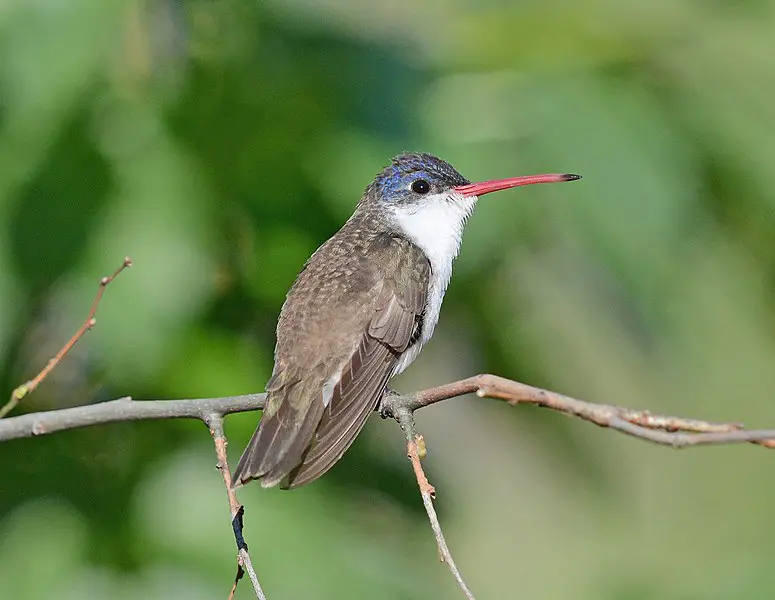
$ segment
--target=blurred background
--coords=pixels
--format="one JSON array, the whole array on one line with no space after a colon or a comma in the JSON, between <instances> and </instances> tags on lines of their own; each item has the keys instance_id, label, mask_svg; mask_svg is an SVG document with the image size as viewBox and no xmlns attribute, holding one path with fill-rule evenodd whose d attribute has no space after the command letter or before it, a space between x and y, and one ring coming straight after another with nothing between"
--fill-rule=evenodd
<instances>
[{"instance_id":1,"label":"blurred background","mask_svg":"<svg viewBox=\"0 0 775 600\"><path fill-rule=\"evenodd\" d=\"M551 171L582 172L582 183L519 189L484 198L469 225L435 338L395 387L408 392L486 371L595 401L760 427L775 427L775 211L775 4L765 0L685 2L416 0L403 6L372 0L110 0L6 0L0 8L0 389L3 395L36 372L83 321L99 280L131 255L136 264L108 289L95 328L16 414L102 401L125 395L148 399L219 396L261 391L271 370L275 322L286 291L310 253L348 218L364 187L392 155L404 150L430 151L450 161L471 180ZM775 581L772 553L773 456L755 447L723 447L674 452L544 411L467 397L421 411L416 417L430 449L426 464L452 551L477 597L584 600L772 598ZM225 599L234 573L234 541L210 436L197 422L149 422L105 426L0 444L0 587L7 598ZM246 536L268 598L428 599L461 597L437 553L396 423L373 418L351 451L323 480L293 493L250 486L239 495L246 508ZM257 422L257 414L227 417L231 460L235 461ZM253 597L245 581L237 597Z\"/></svg>"}]
</instances>

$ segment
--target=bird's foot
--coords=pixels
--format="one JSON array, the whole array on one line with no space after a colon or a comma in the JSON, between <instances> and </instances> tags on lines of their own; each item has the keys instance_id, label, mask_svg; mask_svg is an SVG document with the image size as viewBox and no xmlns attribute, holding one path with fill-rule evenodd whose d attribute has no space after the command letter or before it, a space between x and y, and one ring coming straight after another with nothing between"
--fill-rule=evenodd
<instances>
[{"instance_id":1,"label":"bird's foot","mask_svg":"<svg viewBox=\"0 0 775 600\"><path fill-rule=\"evenodd\" d=\"M400 394L388 387L386 387L385 391L380 401L377 409L381 418L384 419L395 418L393 407L391 400L397 397L400 397Z\"/></svg>"}]
</instances>

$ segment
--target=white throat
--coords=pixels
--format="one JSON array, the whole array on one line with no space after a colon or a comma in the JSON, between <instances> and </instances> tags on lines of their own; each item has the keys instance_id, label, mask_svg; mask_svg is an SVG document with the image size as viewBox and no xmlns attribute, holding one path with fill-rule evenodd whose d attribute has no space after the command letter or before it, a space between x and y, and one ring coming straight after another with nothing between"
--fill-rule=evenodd
<instances>
[{"instance_id":1,"label":"white throat","mask_svg":"<svg viewBox=\"0 0 775 600\"><path fill-rule=\"evenodd\" d=\"M458 255L466 221L473 211L478 197L467 197L451 191L443 194L428 195L419 202L408 206L397 206L393 208L394 223L406 237L424 251L431 265L431 274L421 339L402 356L397 366L396 373L400 373L415 360L422 347L431 338L438 320L442 301L451 277L453 261Z\"/></svg>"}]
</instances>

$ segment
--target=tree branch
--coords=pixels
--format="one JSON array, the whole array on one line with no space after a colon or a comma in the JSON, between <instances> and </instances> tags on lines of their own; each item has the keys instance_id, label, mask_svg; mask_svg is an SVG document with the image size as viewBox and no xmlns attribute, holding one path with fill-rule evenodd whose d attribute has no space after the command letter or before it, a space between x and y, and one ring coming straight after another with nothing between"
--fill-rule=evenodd
<instances>
[{"instance_id":1,"label":"tree branch","mask_svg":"<svg viewBox=\"0 0 775 600\"><path fill-rule=\"evenodd\" d=\"M124 270L132 265L131 259L127 256L120 267L111 275L101 279L98 290L86 319L81 326L57 353L35 377L14 389L9 400L0 410L0 419L2 419L16 407L22 399L34 391L85 334L96 325L96 313L106 288Z\"/></svg>"},{"instance_id":2,"label":"tree branch","mask_svg":"<svg viewBox=\"0 0 775 600\"><path fill-rule=\"evenodd\" d=\"M184 418L201 420L206 423L209 415L216 414L222 415L255 410L263 408L266 395L262 393L230 397L187 400L154 400L134 401L128 397L101 403L56 410L32 413L0 420L0 442L15 439L50 434L60 431L116 422Z\"/></svg>"},{"instance_id":3,"label":"tree branch","mask_svg":"<svg viewBox=\"0 0 775 600\"><path fill-rule=\"evenodd\" d=\"M445 541L432 502L433 490L421 466L424 444L414 429L412 416L415 411L439 402L471 393L481 397L503 400L514 406L520 403L534 404L648 441L677 448L691 446L718 444L751 443L770 448L775 447L775 429L747 430L739 423L718 423L658 414L616 406L588 402L493 375L483 374L408 395L387 395L379 408L382 415L392 417L402 425L407 437L407 453L412 463L425 506L441 554L467 598L473 598L455 565ZM0 419L0 442L111 422L176 418L197 418L212 427L214 414L219 421L227 414L264 408L265 393L239 396L188 400L163 400L134 401L124 398L104 403ZM263 598L242 537L242 511L234 497L230 496L233 525L239 550L237 575L232 590L232 594L245 568L250 576L258 598ZM214 434L220 464L225 465L224 480L228 489L230 480L225 459L225 438L220 443L218 435Z\"/></svg>"},{"instance_id":4,"label":"tree branch","mask_svg":"<svg viewBox=\"0 0 775 600\"><path fill-rule=\"evenodd\" d=\"M221 472L226 489L229 502L233 530L238 551L236 575L231 589L228 598L232 600L238 584L246 570L251 581L257 600L267 600L261 587L254 569L243 534L243 524L244 508L237 499L235 490L231 486L232 478L228 462L227 449L228 444L223 427L223 414L215 412L205 417L205 422L208 426L213 439L218 460L218 468Z\"/></svg>"},{"instance_id":5,"label":"tree branch","mask_svg":"<svg viewBox=\"0 0 775 600\"><path fill-rule=\"evenodd\" d=\"M468 600L476 600L463 578L455 562L444 537L441 527L433 502L435 498L435 489L428 480L421 463L426 453L426 449L423 437L416 432L413 414L408 408L401 408L394 415L404 432L407 442L407 455L412 464L424 504L437 544L440 560L446 563L454 578Z\"/></svg>"},{"instance_id":6,"label":"tree branch","mask_svg":"<svg viewBox=\"0 0 775 600\"><path fill-rule=\"evenodd\" d=\"M688 446L718 444L751 443L775 449L775 429L747 430L739 423L718 423L659 414L612 405L592 403L490 374L483 374L408 395L390 395L385 397L380 408L384 416L395 417L403 408L412 412L439 402L472 393L480 397L504 400L512 406L522 403L536 405L562 413L654 443L678 448ZM223 415L262 409L266 398L264 393L237 396L183 400L146 400L134 401L128 397L97 404L28 414L0 420L0 442L21 438L48 434L60 431L115 422L162 419L191 418L205 421L209 415L215 413Z\"/></svg>"},{"instance_id":7,"label":"tree branch","mask_svg":"<svg viewBox=\"0 0 775 600\"><path fill-rule=\"evenodd\" d=\"M481 374L472 377L408 395L387 396L382 403L382 413L394 418L403 407L412 412L439 402L471 393L479 397L503 400L513 407L521 403L532 404L581 419L605 428L610 428L625 434L658 444L679 448L688 446L742 443L751 443L775 449L775 429L747 430L739 423L719 423L659 414L617 406L592 403L490 374Z\"/></svg>"}]
</instances>

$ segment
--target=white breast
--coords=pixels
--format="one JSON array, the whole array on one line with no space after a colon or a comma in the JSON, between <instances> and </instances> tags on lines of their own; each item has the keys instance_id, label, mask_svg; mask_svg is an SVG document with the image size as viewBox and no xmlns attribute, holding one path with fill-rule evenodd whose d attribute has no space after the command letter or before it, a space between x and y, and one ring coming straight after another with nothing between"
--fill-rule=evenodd
<instances>
[{"instance_id":1,"label":"white breast","mask_svg":"<svg viewBox=\"0 0 775 600\"><path fill-rule=\"evenodd\" d=\"M431 265L431 273L421 339L411 348L404 353L398 363L394 374L400 373L413 362L426 342L431 338L438 320L443 298L451 277L453 261L458 255L464 227L477 202L478 197L467 197L451 192L444 194L429 195L413 205L395 207L393 213L396 225L404 235L424 251Z\"/></svg>"}]
</instances>

